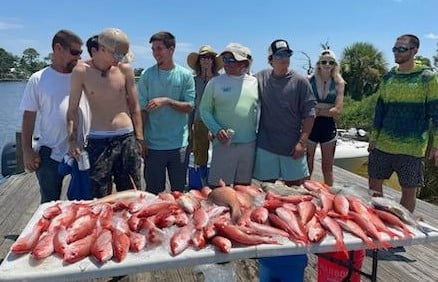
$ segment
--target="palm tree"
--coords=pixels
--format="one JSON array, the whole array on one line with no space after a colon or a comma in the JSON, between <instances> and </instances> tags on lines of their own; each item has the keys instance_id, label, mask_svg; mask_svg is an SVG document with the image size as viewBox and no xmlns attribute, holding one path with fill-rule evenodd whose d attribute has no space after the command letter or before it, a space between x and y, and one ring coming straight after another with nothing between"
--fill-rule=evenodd
<instances>
[{"instance_id":1,"label":"palm tree","mask_svg":"<svg viewBox=\"0 0 438 282\"><path fill-rule=\"evenodd\" d=\"M351 97L355 100L359 100L370 95L375 92L383 76L387 71L387 64L382 52L378 50L371 44L364 42L357 42L345 48L342 54L341 66L343 77L347 83L346 88L346 95Z\"/></svg>"}]
</instances>

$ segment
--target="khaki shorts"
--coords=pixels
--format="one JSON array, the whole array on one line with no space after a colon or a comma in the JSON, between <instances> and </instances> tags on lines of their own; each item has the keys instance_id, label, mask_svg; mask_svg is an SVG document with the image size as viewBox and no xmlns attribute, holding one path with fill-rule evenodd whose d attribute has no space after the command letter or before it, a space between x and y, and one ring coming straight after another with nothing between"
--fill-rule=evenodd
<instances>
[{"instance_id":1,"label":"khaki shorts","mask_svg":"<svg viewBox=\"0 0 438 282\"><path fill-rule=\"evenodd\" d=\"M247 143L232 143L228 145L219 143L221 142L214 142L210 170L208 180L209 186L220 186L219 182L221 179L228 185L236 183L248 184L251 183L253 166L255 154L255 142Z\"/></svg>"}]
</instances>

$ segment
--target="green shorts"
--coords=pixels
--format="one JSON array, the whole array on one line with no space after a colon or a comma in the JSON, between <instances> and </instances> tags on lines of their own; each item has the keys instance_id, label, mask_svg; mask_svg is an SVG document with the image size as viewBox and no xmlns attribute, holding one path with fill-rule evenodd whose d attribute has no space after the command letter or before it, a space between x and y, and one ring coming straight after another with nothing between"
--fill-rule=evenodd
<instances>
[{"instance_id":1,"label":"green shorts","mask_svg":"<svg viewBox=\"0 0 438 282\"><path fill-rule=\"evenodd\" d=\"M286 181L291 181L300 180L305 178L309 176L309 173L306 156L305 154L302 158L297 159L293 159L292 156L287 156L276 154L260 148L257 148L256 150L255 167L254 165L253 177L258 180L263 181L276 179L280 179Z\"/></svg>"}]
</instances>

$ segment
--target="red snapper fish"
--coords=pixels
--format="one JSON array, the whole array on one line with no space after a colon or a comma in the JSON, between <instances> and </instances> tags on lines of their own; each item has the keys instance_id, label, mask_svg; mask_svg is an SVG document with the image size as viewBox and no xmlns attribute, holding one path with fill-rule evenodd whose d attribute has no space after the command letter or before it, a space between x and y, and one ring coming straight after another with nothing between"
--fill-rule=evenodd
<instances>
[{"instance_id":1,"label":"red snapper fish","mask_svg":"<svg viewBox=\"0 0 438 282\"><path fill-rule=\"evenodd\" d=\"M336 245L339 251L344 252L347 257L348 257L348 251L344 243L344 239L342 230L338 223L332 218L331 217L320 214L317 213L316 215L320 222L326 229L330 231L330 232L334 237L336 241Z\"/></svg>"},{"instance_id":2,"label":"red snapper fish","mask_svg":"<svg viewBox=\"0 0 438 282\"><path fill-rule=\"evenodd\" d=\"M393 214L389 212L382 210L376 209L375 212L383 221L397 228L403 232L405 238L411 238L414 233L410 231L407 227L400 219L400 218Z\"/></svg>"},{"instance_id":3,"label":"red snapper fish","mask_svg":"<svg viewBox=\"0 0 438 282\"><path fill-rule=\"evenodd\" d=\"M92 232L96 226L97 216L93 214L87 214L76 219L72 224L67 230L67 236L66 240L68 244L75 241L83 238Z\"/></svg>"},{"instance_id":4,"label":"red snapper fish","mask_svg":"<svg viewBox=\"0 0 438 282\"><path fill-rule=\"evenodd\" d=\"M64 262L71 264L83 259L84 258L90 255L91 246L95 242L97 235L97 229L95 229L93 233L90 234L83 238L73 242L73 243L67 245L65 249L64 258Z\"/></svg>"},{"instance_id":5,"label":"red snapper fish","mask_svg":"<svg viewBox=\"0 0 438 282\"><path fill-rule=\"evenodd\" d=\"M309 239L309 241L314 243L319 242L325 237L327 232L326 231L322 226L319 221L318 221L316 216L313 216L311 220L306 224L307 235Z\"/></svg>"},{"instance_id":6,"label":"red snapper fish","mask_svg":"<svg viewBox=\"0 0 438 282\"><path fill-rule=\"evenodd\" d=\"M98 261L101 263L104 263L109 260L113 257L112 236L112 235L111 231L107 229L103 229L93 244L90 251L92 256Z\"/></svg>"},{"instance_id":7,"label":"red snapper fish","mask_svg":"<svg viewBox=\"0 0 438 282\"><path fill-rule=\"evenodd\" d=\"M54 251L54 238L56 234L56 231L45 231L41 236L38 242L31 252L31 256L35 259L42 259L47 257L51 255Z\"/></svg>"},{"instance_id":8,"label":"red snapper fish","mask_svg":"<svg viewBox=\"0 0 438 282\"><path fill-rule=\"evenodd\" d=\"M264 224L268 219L268 215L269 213L268 209L262 206L259 206L252 210L250 217L252 221L262 224Z\"/></svg>"},{"instance_id":9,"label":"red snapper fish","mask_svg":"<svg viewBox=\"0 0 438 282\"><path fill-rule=\"evenodd\" d=\"M16 254L21 254L30 252L35 246L38 242L39 238L44 231L49 227L50 221L43 217L41 217L29 233L24 236L20 236L16 242L12 244L11 248L11 252L15 253Z\"/></svg>"},{"instance_id":10,"label":"red snapper fish","mask_svg":"<svg viewBox=\"0 0 438 282\"><path fill-rule=\"evenodd\" d=\"M350 207L349 209L349 202L347 198L344 195L340 194L336 194L333 201L333 207L334 211L343 216L347 218Z\"/></svg>"},{"instance_id":11,"label":"red snapper fish","mask_svg":"<svg viewBox=\"0 0 438 282\"><path fill-rule=\"evenodd\" d=\"M375 243L371 240L357 223L349 219L335 219L344 230L353 234L358 237L371 249L376 249L377 247Z\"/></svg>"},{"instance_id":12,"label":"red snapper fish","mask_svg":"<svg viewBox=\"0 0 438 282\"><path fill-rule=\"evenodd\" d=\"M214 246L224 253L229 253L231 249L232 245L231 241L229 239L222 236L217 235L213 237L211 241Z\"/></svg>"},{"instance_id":13,"label":"red snapper fish","mask_svg":"<svg viewBox=\"0 0 438 282\"><path fill-rule=\"evenodd\" d=\"M229 223L220 222L215 224L215 226L218 230L219 234L234 241L244 245L248 245L271 244L280 244L276 240L272 238L255 235L250 235L246 233L241 230L236 226Z\"/></svg>"},{"instance_id":14,"label":"red snapper fish","mask_svg":"<svg viewBox=\"0 0 438 282\"><path fill-rule=\"evenodd\" d=\"M194 232L193 226L189 226L187 225L177 230L172 236L170 240L170 250L171 255L175 256L187 249L190 244L193 232Z\"/></svg>"},{"instance_id":15,"label":"red snapper fish","mask_svg":"<svg viewBox=\"0 0 438 282\"><path fill-rule=\"evenodd\" d=\"M128 235L118 229L116 229L112 231L112 243L115 261L120 262L124 260L129 250L130 246L130 239Z\"/></svg>"}]
</instances>

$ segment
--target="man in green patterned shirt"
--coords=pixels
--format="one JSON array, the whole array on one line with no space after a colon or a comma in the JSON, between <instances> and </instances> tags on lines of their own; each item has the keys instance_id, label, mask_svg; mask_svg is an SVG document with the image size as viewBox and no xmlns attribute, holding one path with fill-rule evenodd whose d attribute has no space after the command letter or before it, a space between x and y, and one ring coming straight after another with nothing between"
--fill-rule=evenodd
<instances>
[{"instance_id":1,"label":"man in green patterned shirt","mask_svg":"<svg viewBox=\"0 0 438 282\"><path fill-rule=\"evenodd\" d=\"M377 195L382 195L382 189L383 181L389 178L394 171L396 171L402 191L400 203L413 213L415 206L417 189L423 185L424 158L430 131L435 137L438 129L438 78L431 68L415 61L413 57L417 54L419 47L419 40L416 35L406 34L398 37L392 50L394 54L395 61L398 65L390 70L384 77L379 89L372 132L368 149L370 153L368 162L369 184L370 189L375 191ZM438 158L438 138L435 138L432 148L431 155L437 164ZM428 131L431 123L432 130Z\"/></svg>"}]
</instances>

